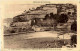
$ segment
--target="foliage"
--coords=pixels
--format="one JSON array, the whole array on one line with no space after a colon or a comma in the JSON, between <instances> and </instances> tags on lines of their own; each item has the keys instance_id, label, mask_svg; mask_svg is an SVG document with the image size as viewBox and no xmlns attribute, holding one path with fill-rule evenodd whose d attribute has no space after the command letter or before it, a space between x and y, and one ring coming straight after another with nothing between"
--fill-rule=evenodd
<instances>
[{"instance_id":1,"label":"foliage","mask_svg":"<svg viewBox=\"0 0 80 51\"><path fill-rule=\"evenodd\" d=\"M28 20L25 18L28 18L24 16L26 15L19 15L13 18L13 22L24 22Z\"/></svg>"},{"instance_id":2,"label":"foliage","mask_svg":"<svg viewBox=\"0 0 80 51\"><path fill-rule=\"evenodd\" d=\"M49 14L46 14L44 20L48 19L49 18Z\"/></svg>"},{"instance_id":3,"label":"foliage","mask_svg":"<svg viewBox=\"0 0 80 51\"><path fill-rule=\"evenodd\" d=\"M74 21L71 26L71 30L76 31L77 31L77 23L78 22Z\"/></svg>"},{"instance_id":4,"label":"foliage","mask_svg":"<svg viewBox=\"0 0 80 51\"><path fill-rule=\"evenodd\" d=\"M72 36L71 37L71 45L76 44L77 44L77 37L78 36L74 35Z\"/></svg>"},{"instance_id":5,"label":"foliage","mask_svg":"<svg viewBox=\"0 0 80 51\"><path fill-rule=\"evenodd\" d=\"M68 20L68 16L66 14L62 14L58 17L57 22L60 23L66 23Z\"/></svg>"}]
</instances>

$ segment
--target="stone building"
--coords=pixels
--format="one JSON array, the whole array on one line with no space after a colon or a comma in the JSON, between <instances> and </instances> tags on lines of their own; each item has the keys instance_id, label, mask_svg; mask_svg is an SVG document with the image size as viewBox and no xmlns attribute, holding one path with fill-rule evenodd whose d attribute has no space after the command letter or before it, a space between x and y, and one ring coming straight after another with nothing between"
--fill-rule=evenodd
<instances>
[{"instance_id":1,"label":"stone building","mask_svg":"<svg viewBox=\"0 0 80 51\"><path fill-rule=\"evenodd\" d=\"M26 22L13 22L11 25L12 29L16 32L18 32L25 31L31 27L31 20L30 20Z\"/></svg>"},{"instance_id":2,"label":"stone building","mask_svg":"<svg viewBox=\"0 0 80 51\"><path fill-rule=\"evenodd\" d=\"M28 25L27 23L30 21L31 21L29 26L38 25L38 26L42 26L45 27L43 26L47 27L51 26L52 27L57 27L55 26L61 27L58 25L62 25L60 24L57 25L57 21L55 19L51 19L50 17L50 13L52 13L54 15L59 15L55 17L58 17L62 14L67 14L69 16L70 14L70 17L72 16L75 11L74 9L69 9L71 8L67 9L67 5L65 4L57 4L59 5L55 4L47 4L43 5L40 5L42 6L35 8L37 9L29 10L29 11L15 17L14 18L13 20L17 20L16 23L13 24L18 26L19 23L19 28L21 24L22 27L21 28L24 29L22 28ZM72 20L70 19L69 20L67 23L71 23L69 21L72 21L73 19ZM47 18L48 17L47 19L46 17L47 13L48 14ZM62 26L64 27L68 26L66 25L67 26ZM52 17L53 17L53 16L52 15ZM75 15L75 17L76 17L76 16ZM45 18L46 18L46 19L45 20ZM18 22L18 21L19 21L20 22ZM22 25L23 25L24 26L22 26Z\"/></svg>"}]
</instances>

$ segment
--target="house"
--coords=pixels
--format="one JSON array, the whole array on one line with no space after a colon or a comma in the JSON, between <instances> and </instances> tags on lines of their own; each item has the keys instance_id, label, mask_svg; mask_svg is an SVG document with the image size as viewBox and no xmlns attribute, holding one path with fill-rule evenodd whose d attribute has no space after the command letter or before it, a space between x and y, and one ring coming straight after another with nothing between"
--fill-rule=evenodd
<instances>
[{"instance_id":1,"label":"house","mask_svg":"<svg viewBox=\"0 0 80 51\"><path fill-rule=\"evenodd\" d=\"M25 27L29 25L31 25L31 20L30 20L26 22L12 22L11 27Z\"/></svg>"},{"instance_id":2,"label":"house","mask_svg":"<svg viewBox=\"0 0 80 51\"><path fill-rule=\"evenodd\" d=\"M44 18L45 16L45 14L37 14L33 13L35 14L27 14L27 17L30 17L28 19L40 18Z\"/></svg>"},{"instance_id":3,"label":"house","mask_svg":"<svg viewBox=\"0 0 80 51\"><path fill-rule=\"evenodd\" d=\"M14 31L18 32L21 31L19 32L24 31L25 31L31 27L31 20L30 20L26 22L12 22L11 27Z\"/></svg>"},{"instance_id":4,"label":"house","mask_svg":"<svg viewBox=\"0 0 80 51\"><path fill-rule=\"evenodd\" d=\"M48 19L44 20L46 15L48 15L46 14L50 15L50 12L48 12L45 10L35 10L27 14L27 17L31 18L31 20L34 20L32 21L37 23L31 23L34 24L41 26L48 26L52 24L53 25L54 24L54 20L46 18ZM51 11L51 13L52 13L52 12Z\"/></svg>"},{"instance_id":5,"label":"house","mask_svg":"<svg viewBox=\"0 0 80 51\"><path fill-rule=\"evenodd\" d=\"M30 10L22 14L15 17L14 17L15 19L13 19L14 20L16 19L17 21L13 24L13 27L18 27L22 29L26 28L27 29L26 27L28 26L33 26L33 25L41 26L41 27L54 27L56 29L55 27L57 26L58 28L66 28L66 25L64 25L62 26L62 24L59 24L57 25L57 23L56 20L49 17L54 17L54 16L51 16L52 13L53 15L59 15L59 14L61 15L61 14L71 15L72 16L75 11L74 11L74 9L70 9L71 8L67 9L67 5L66 4L59 4L57 5L57 4L46 4L46 5L41 5L40 7L37 7L36 9ZM55 17L58 17L58 16L55 16ZM19 18L21 18L21 20ZM71 23L69 22L70 20L68 22ZM46 16L46 15L48 15ZM23 20L21 21L21 20ZM19 22L18 22L19 21ZM61 26L62 26L62 27Z\"/></svg>"}]
</instances>

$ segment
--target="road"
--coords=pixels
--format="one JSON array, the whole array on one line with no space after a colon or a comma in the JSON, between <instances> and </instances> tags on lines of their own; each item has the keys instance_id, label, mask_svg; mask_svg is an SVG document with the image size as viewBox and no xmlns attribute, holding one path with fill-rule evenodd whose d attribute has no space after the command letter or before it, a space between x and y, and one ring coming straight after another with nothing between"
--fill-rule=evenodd
<instances>
[{"instance_id":1,"label":"road","mask_svg":"<svg viewBox=\"0 0 80 51\"><path fill-rule=\"evenodd\" d=\"M33 33L26 33L26 34L17 34L17 35L4 36L4 44L5 46L4 46L5 48L13 48L13 49L16 49L16 48L36 48L37 46L38 48L42 48L42 47L47 48L49 45L50 47L56 47L54 46L54 43L56 40L58 40L58 34L57 33L60 33L55 31L47 31L47 32L33 32ZM68 38L68 41L70 39L70 36L69 35L64 35L66 37ZM63 35L60 36L62 40L63 39ZM61 47L61 44L60 47ZM65 39L67 39L65 38ZM52 45L53 44L53 46ZM55 40L55 41L54 40ZM63 42L62 42L63 43ZM51 45L50 44L51 44ZM57 47L57 46L56 46Z\"/></svg>"}]
</instances>

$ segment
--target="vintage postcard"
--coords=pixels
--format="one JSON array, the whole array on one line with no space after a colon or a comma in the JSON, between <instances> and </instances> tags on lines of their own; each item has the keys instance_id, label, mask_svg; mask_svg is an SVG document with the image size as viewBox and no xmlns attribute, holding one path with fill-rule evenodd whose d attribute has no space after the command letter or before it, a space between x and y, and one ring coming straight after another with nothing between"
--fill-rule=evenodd
<instances>
[{"instance_id":1,"label":"vintage postcard","mask_svg":"<svg viewBox=\"0 0 80 51\"><path fill-rule=\"evenodd\" d=\"M34 1L23 1L25 2L21 1L9 1L1 3L1 9L0 7L1 15L1 31L2 29L1 37L2 41L1 39L1 50L4 51L14 51L18 50L21 51L32 50L30 51L36 50L34 51L39 50L44 50L48 51L48 50L52 51L51 50L55 51L56 50L61 51L65 50L66 51L80 51L80 39L79 41L80 37L79 38L80 34L79 32L80 30L79 24L80 26L79 20L80 22L79 13L80 15L79 10L80 12L79 4L80 6L79 1L74 1L76 0L72 1L50 1L46 0L48 1L43 0L45 1L38 0L40 1L36 0L32 0Z\"/></svg>"}]
</instances>

